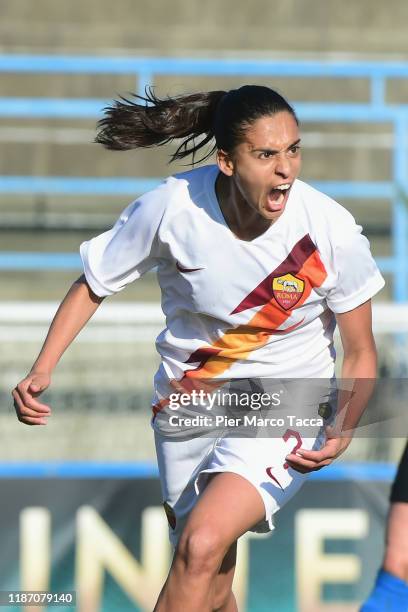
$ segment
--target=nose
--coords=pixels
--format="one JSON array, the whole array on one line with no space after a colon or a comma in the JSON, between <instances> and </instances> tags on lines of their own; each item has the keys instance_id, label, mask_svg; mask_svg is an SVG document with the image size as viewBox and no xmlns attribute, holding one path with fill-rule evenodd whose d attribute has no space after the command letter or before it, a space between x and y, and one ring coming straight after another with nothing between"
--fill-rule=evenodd
<instances>
[{"instance_id":1,"label":"nose","mask_svg":"<svg viewBox=\"0 0 408 612\"><path fill-rule=\"evenodd\" d=\"M282 152L276 156L276 160L275 173L279 175L281 177L287 179L290 175L290 161L287 157L285 153L286 152Z\"/></svg>"}]
</instances>

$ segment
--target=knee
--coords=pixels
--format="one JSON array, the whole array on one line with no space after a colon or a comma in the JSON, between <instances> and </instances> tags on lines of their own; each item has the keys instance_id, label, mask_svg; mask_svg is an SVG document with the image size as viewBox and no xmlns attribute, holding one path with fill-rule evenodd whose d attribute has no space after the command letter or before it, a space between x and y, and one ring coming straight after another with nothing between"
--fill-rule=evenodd
<instances>
[{"instance_id":1,"label":"knee","mask_svg":"<svg viewBox=\"0 0 408 612\"><path fill-rule=\"evenodd\" d=\"M216 575L226 551L226 548L216 530L201 526L183 533L180 539L176 552L176 557L183 565L187 572L195 574L207 574Z\"/></svg>"}]
</instances>

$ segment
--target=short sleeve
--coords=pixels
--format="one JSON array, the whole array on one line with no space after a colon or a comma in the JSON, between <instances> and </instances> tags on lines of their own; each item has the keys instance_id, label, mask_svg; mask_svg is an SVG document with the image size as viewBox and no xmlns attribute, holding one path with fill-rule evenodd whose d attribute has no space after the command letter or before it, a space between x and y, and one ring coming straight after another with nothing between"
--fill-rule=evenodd
<instances>
[{"instance_id":1,"label":"short sleeve","mask_svg":"<svg viewBox=\"0 0 408 612\"><path fill-rule=\"evenodd\" d=\"M80 253L87 282L94 293L101 297L111 295L120 291L127 285L140 277L146 272L157 265L160 247L158 237L158 231L164 212L166 204L163 189L159 187L141 197L127 206L111 229L85 242L80 245Z\"/></svg>"},{"instance_id":2,"label":"short sleeve","mask_svg":"<svg viewBox=\"0 0 408 612\"><path fill-rule=\"evenodd\" d=\"M328 292L326 299L329 307L334 313L340 314L352 310L367 301L383 288L385 282L371 253L369 242L365 236L361 234L362 227L354 223L353 227L348 229L345 236L334 249L334 265L336 276L335 286Z\"/></svg>"}]
</instances>

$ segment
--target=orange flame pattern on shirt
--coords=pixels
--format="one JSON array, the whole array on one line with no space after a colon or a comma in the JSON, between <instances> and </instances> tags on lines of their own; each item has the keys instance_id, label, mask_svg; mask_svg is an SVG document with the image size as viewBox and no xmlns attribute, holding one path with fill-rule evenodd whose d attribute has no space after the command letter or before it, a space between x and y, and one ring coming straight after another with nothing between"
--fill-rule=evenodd
<instances>
[{"instance_id":1,"label":"orange flame pattern on shirt","mask_svg":"<svg viewBox=\"0 0 408 612\"><path fill-rule=\"evenodd\" d=\"M299 309L309 297L313 288L321 286L328 275L315 246L308 235L298 242L284 262L249 294L233 312L239 312L258 305L263 305L246 324L229 329L218 339L209 346L202 347L194 352L185 363L198 363L197 367L186 371L182 379L178 381L170 381L171 386L181 392L190 392L198 386L209 386L212 391L223 383L213 379L225 373L236 361L247 359L250 353L266 344L271 335L290 333L302 324L303 319L283 329L279 329L286 320L292 315L293 311ZM296 255L298 264L293 272L304 281L305 285L302 296L292 309L286 310L280 306L273 296L272 285L273 278L286 272L285 268L289 265L293 266L292 254ZM163 399L153 407L154 416L169 403L169 399ZM203 379L208 379L208 383L204 384Z\"/></svg>"},{"instance_id":2,"label":"orange flame pattern on shirt","mask_svg":"<svg viewBox=\"0 0 408 612\"><path fill-rule=\"evenodd\" d=\"M208 357L196 369L187 371L184 376L195 378L212 378L220 375L230 367L235 361L247 359L251 352L265 345L271 335L288 333L301 325L303 319L284 329L278 329L308 298L313 288L321 285L327 277L327 273L317 251L314 251L296 274L306 282L303 294L293 310L284 310L273 298L257 311L247 324L226 331L223 336L211 345L212 350ZM218 349L216 355L214 349Z\"/></svg>"}]
</instances>

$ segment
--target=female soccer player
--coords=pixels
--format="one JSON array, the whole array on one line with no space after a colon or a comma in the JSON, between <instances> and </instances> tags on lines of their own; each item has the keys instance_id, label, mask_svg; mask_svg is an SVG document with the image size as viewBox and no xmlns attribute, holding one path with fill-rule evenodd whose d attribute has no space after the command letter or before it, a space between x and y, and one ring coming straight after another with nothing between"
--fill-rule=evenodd
<instances>
[{"instance_id":1,"label":"female soccer player","mask_svg":"<svg viewBox=\"0 0 408 612\"><path fill-rule=\"evenodd\" d=\"M344 349L343 378L375 378L376 352L371 327L371 298L385 284L371 255L368 242L350 214L337 203L298 179L301 161L298 122L293 108L277 92L262 86L245 86L228 92L215 91L160 100L149 91L147 98L116 101L101 122L97 141L111 149L149 147L180 139L174 160L199 152L215 138L216 164L203 166L172 177L128 206L112 229L81 245L84 273L72 286L56 314L43 347L29 375L12 391L19 421L32 425L44 425L52 411L36 397L49 386L51 374L60 357L106 296L114 294L152 268L156 266L167 326L156 341L162 360L155 378L154 425L161 482L171 539L175 547L173 563L155 608L156 612L237 610L231 587L234 571L237 539L248 530L272 530L272 516L303 483L307 473L329 464L344 451L351 439L332 435L302 439L300 432L289 428L281 438L197 437L176 442L160 432L157 423L168 408L174 380L185 388L198 379L331 378L334 373L333 331L337 320ZM361 411L367 398L357 392L353 400L356 413Z\"/></svg>"}]
</instances>

